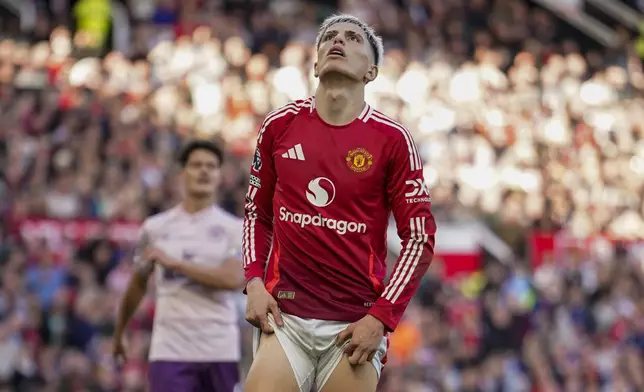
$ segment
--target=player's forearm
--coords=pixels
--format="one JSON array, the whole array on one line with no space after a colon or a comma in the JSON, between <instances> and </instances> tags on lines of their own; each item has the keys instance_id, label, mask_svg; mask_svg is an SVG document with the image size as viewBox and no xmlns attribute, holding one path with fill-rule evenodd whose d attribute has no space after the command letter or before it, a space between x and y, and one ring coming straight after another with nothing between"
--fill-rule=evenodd
<instances>
[{"instance_id":1,"label":"player's forearm","mask_svg":"<svg viewBox=\"0 0 644 392\"><path fill-rule=\"evenodd\" d=\"M120 306L115 330L115 334L118 338L122 336L129 321L135 313L140 303L147 291L147 287L148 275L142 273L137 271L132 276Z\"/></svg>"},{"instance_id":2,"label":"player's forearm","mask_svg":"<svg viewBox=\"0 0 644 392\"><path fill-rule=\"evenodd\" d=\"M264 121L258 135L257 146L253 160L246 197L244 220L244 226L242 242L244 274L246 283L255 278L264 278L264 272L271 248L273 237L273 223L274 219L273 202L275 194L275 188L277 181L277 176L273 159L273 128L268 126L276 117L268 116ZM247 293L246 286L243 293Z\"/></svg>"},{"instance_id":3,"label":"player's forearm","mask_svg":"<svg viewBox=\"0 0 644 392\"><path fill-rule=\"evenodd\" d=\"M272 216L270 219L266 216L260 214L254 215L247 210L246 221L249 228L244 231L243 250L245 283L255 278L264 278L265 266L268 259L272 241L273 231Z\"/></svg>"},{"instance_id":4,"label":"player's forearm","mask_svg":"<svg viewBox=\"0 0 644 392\"><path fill-rule=\"evenodd\" d=\"M434 234L403 239L403 249L395 265L393 273L383 293L368 313L380 320L385 326L388 331L394 331L403 315L411 299L416 293L433 257Z\"/></svg>"},{"instance_id":5,"label":"player's forearm","mask_svg":"<svg viewBox=\"0 0 644 392\"><path fill-rule=\"evenodd\" d=\"M242 288L245 282L239 260L229 260L220 267L210 267L192 263L180 262L176 263L175 271L179 274L186 277L191 280L216 290L236 290Z\"/></svg>"}]
</instances>

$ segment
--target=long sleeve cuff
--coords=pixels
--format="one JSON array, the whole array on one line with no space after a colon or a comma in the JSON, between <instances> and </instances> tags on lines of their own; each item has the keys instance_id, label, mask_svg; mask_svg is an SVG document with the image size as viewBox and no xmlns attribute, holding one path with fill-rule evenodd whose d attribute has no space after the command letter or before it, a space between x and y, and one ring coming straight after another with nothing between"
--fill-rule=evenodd
<instances>
[{"instance_id":1,"label":"long sleeve cuff","mask_svg":"<svg viewBox=\"0 0 644 392\"><path fill-rule=\"evenodd\" d=\"M379 298L375 303L368 313L382 322L388 332L393 332L397 326L400 318L394 316L394 308L401 306L397 305L391 303L383 298Z\"/></svg>"},{"instance_id":2,"label":"long sleeve cuff","mask_svg":"<svg viewBox=\"0 0 644 392\"><path fill-rule=\"evenodd\" d=\"M247 294L246 288L248 284L251 280L255 278L259 278L264 279L264 267L256 263L252 263L246 267L244 273L245 273L246 283L244 287L243 294Z\"/></svg>"}]
</instances>

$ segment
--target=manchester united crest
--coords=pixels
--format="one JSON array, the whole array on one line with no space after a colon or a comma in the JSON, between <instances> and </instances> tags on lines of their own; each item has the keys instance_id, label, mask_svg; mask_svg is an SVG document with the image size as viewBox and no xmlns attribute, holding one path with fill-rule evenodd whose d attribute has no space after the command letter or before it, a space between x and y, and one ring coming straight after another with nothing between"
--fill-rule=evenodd
<instances>
[{"instance_id":1,"label":"manchester united crest","mask_svg":"<svg viewBox=\"0 0 644 392\"><path fill-rule=\"evenodd\" d=\"M360 173L364 172L370 169L373 164L373 155L363 148L358 148L349 151L346 160L348 166L351 170L355 172Z\"/></svg>"}]
</instances>

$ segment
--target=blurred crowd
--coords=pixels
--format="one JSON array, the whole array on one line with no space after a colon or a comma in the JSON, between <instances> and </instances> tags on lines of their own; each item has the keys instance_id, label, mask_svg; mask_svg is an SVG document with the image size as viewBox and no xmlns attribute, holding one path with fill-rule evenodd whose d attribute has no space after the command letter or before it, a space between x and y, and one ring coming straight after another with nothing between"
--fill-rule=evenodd
<instances>
[{"instance_id":1,"label":"blurred crowd","mask_svg":"<svg viewBox=\"0 0 644 392\"><path fill-rule=\"evenodd\" d=\"M448 281L442 278L442 261L438 258L394 338L381 389L386 392L445 391L644 391L644 301L644 273L641 254L619 246L600 253L579 245L550 255L536 270L530 270L526 246L531 229L552 232L562 229L579 238L605 236L633 241L643 236L644 134L644 74L625 30L620 48L604 49L543 10L521 0L345 0L337 2L148 0L124 1L132 36L111 41L105 30L118 36L119 26L97 23L117 11L101 0L87 0L87 4L106 7L93 23L82 23L87 10L61 1L36 1L35 28L26 35L7 30L0 44L0 206L2 216L0 258L0 391L144 391L147 349L154 310L153 292L141 307L128 336L129 362L116 369L109 354L115 311L131 272L128 256L140 220L174 205L181 196L173 156L183 141L196 137L216 139L227 147L221 202L230 212L242 215L249 153L254 149L255 133L265 114L291 100L311 95L317 84L311 73L317 24L335 9L353 14L376 26L388 49L378 79L367 87L367 101L404 123L414 135L426 164L425 177L433 192L434 210L440 221L482 219L513 249L517 257L505 265L490 259L481 273ZM246 351L251 346L246 328Z\"/></svg>"},{"instance_id":2,"label":"blurred crowd","mask_svg":"<svg viewBox=\"0 0 644 392\"><path fill-rule=\"evenodd\" d=\"M392 339L390 369L386 374L384 391L598 391L640 391L644 386L643 368L644 336L644 302L642 298L644 279L641 262L620 251L614 259L601 261L577 250L569 251L560 264L540 267L534 274L522 268L509 268L499 263L489 263L484 272L452 285L442 284L440 262L434 264L415 303L408 310L405 320Z\"/></svg>"}]
</instances>

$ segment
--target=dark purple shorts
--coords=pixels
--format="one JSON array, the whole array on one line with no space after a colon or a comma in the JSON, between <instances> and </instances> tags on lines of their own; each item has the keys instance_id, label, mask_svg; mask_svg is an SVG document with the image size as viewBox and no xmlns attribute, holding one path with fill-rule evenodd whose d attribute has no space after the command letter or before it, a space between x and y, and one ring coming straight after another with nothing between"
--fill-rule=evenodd
<instances>
[{"instance_id":1,"label":"dark purple shorts","mask_svg":"<svg viewBox=\"0 0 644 392\"><path fill-rule=\"evenodd\" d=\"M149 366L148 378L150 385L150 392L234 392L236 386L239 382L239 372L237 363L215 363L183 362L161 361L152 361Z\"/></svg>"}]
</instances>

